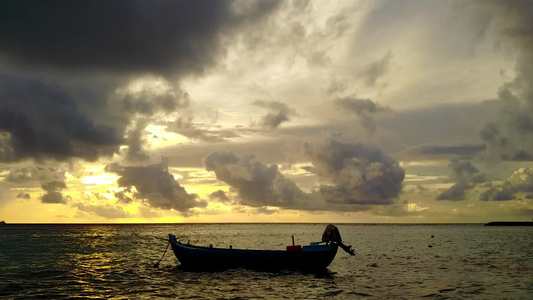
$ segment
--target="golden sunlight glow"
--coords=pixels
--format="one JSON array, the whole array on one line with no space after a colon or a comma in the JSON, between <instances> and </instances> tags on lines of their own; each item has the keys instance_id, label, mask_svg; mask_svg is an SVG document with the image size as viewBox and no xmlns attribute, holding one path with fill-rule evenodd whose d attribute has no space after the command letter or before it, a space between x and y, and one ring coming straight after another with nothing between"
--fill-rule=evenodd
<instances>
[{"instance_id":1,"label":"golden sunlight glow","mask_svg":"<svg viewBox=\"0 0 533 300\"><path fill-rule=\"evenodd\" d=\"M155 149L167 147L182 143L186 143L190 142L189 138L179 134L165 130L168 128L166 126L151 124L146 127L146 131L150 133L147 137L147 144L151 145L151 148Z\"/></svg>"},{"instance_id":2,"label":"golden sunlight glow","mask_svg":"<svg viewBox=\"0 0 533 300\"><path fill-rule=\"evenodd\" d=\"M447 164L447 160L426 160L424 161L400 161L399 164L401 167L418 166L439 166L445 164Z\"/></svg>"},{"instance_id":3,"label":"golden sunlight glow","mask_svg":"<svg viewBox=\"0 0 533 300\"><path fill-rule=\"evenodd\" d=\"M104 173L98 175L86 176L81 179L81 182L88 185L110 185L115 184L118 178L118 176L114 174L108 173Z\"/></svg>"},{"instance_id":4,"label":"golden sunlight glow","mask_svg":"<svg viewBox=\"0 0 533 300\"><path fill-rule=\"evenodd\" d=\"M415 182L432 181L447 178L444 176L438 176L422 175L410 174L406 174L405 177L404 182Z\"/></svg>"},{"instance_id":5,"label":"golden sunlight glow","mask_svg":"<svg viewBox=\"0 0 533 300\"><path fill-rule=\"evenodd\" d=\"M420 206L416 203L408 203L407 206L407 211L410 212L419 212L430 209L428 208L430 207L422 207Z\"/></svg>"},{"instance_id":6,"label":"golden sunlight glow","mask_svg":"<svg viewBox=\"0 0 533 300\"><path fill-rule=\"evenodd\" d=\"M130 83L126 86L117 90L117 94L139 94L145 92L149 92L156 95L161 95L173 90L173 88L167 81L160 77L149 76L151 77L143 77L135 79L129 82Z\"/></svg>"},{"instance_id":7,"label":"golden sunlight glow","mask_svg":"<svg viewBox=\"0 0 533 300\"><path fill-rule=\"evenodd\" d=\"M291 167L287 169L283 169L282 171L284 175L303 176L313 176L315 175L311 173L304 169L304 167L312 167L312 164L308 163L296 163L291 166Z\"/></svg>"}]
</instances>

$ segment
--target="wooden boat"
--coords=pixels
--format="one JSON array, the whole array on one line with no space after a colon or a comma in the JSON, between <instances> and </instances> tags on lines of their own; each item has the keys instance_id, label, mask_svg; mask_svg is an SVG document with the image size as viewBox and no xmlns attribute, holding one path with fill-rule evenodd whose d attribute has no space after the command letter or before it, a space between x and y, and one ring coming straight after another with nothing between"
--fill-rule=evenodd
<instances>
[{"instance_id":1,"label":"wooden boat","mask_svg":"<svg viewBox=\"0 0 533 300\"><path fill-rule=\"evenodd\" d=\"M174 235L169 234L169 242L175 255L181 264L181 267L188 270L219 270L235 268L241 268L257 270L271 270L294 269L306 271L316 271L325 270L335 257L339 246L348 251L352 256L355 252L348 246L343 245L338 230L335 226L330 224L326 229L326 231L333 229L337 231L338 240L328 240L323 236L323 241L314 243L307 246L294 245L294 238L292 246L287 246L286 250L254 250L223 248L219 248L196 246L180 242Z\"/></svg>"}]
</instances>

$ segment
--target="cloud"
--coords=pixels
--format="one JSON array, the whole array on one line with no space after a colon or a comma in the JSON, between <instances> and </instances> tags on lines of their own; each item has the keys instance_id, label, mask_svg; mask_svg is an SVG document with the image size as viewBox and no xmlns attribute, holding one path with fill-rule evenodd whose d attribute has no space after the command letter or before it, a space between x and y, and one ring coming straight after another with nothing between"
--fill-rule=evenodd
<instances>
[{"instance_id":1,"label":"cloud","mask_svg":"<svg viewBox=\"0 0 533 300\"><path fill-rule=\"evenodd\" d=\"M485 175L481 172L468 160L464 159L453 158L450 160L449 167L453 170L449 178L455 182L454 185L442 192L437 196L437 200L465 200L465 190L472 189L475 185L486 181Z\"/></svg>"},{"instance_id":2,"label":"cloud","mask_svg":"<svg viewBox=\"0 0 533 300\"><path fill-rule=\"evenodd\" d=\"M309 159L314 166L307 170L315 174L320 178L330 181L333 185L322 184L319 192L327 203L363 205L392 204L401 191L405 172L399 165L397 161L389 157L377 148L363 144L342 141L336 137L331 137L320 143L304 143L303 150L305 157Z\"/></svg>"},{"instance_id":3,"label":"cloud","mask_svg":"<svg viewBox=\"0 0 533 300\"><path fill-rule=\"evenodd\" d=\"M389 65L391 60L393 56L391 52L388 52L383 58L379 60L368 65L363 71L357 75L362 78L367 87L374 87L377 81L387 73L389 69Z\"/></svg>"},{"instance_id":4,"label":"cloud","mask_svg":"<svg viewBox=\"0 0 533 300\"><path fill-rule=\"evenodd\" d=\"M480 195L480 199L484 201L504 201L516 199L523 195L526 199L533 193L533 169L529 168L521 168L516 171L507 179L503 183L500 187L495 187L491 188Z\"/></svg>"},{"instance_id":5,"label":"cloud","mask_svg":"<svg viewBox=\"0 0 533 300\"><path fill-rule=\"evenodd\" d=\"M275 209L269 209L266 207L260 207L256 209L255 212L259 214L263 214L270 215L275 213L279 211Z\"/></svg>"},{"instance_id":6,"label":"cloud","mask_svg":"<svg viewBox=\"0 0 533 300\"><path fill-rule=\"evenodd\" d=\"M486 146L486 151L485 156L487 159L498 160L507 158L509 156L505 153L510 150L505 148L509 145L509 140L500 130L495 122L485 122L481 129L479 131L479 135L481 139L485 142Z\"/></svg>"},{"instance_id":7,"label":"cloud","mask_svg":"<svg viewBox=\"0 0 533 300\"><path fill-rule=\"evenodd\" d=\"M173 112L179 109L188 107L190 103L189 93L180 88L178 84L173 84L169 81L162 78L153 78L147 77L142 80L135 80L125 87L118 89L114 100L119 102L123 110L128 113L149 116L159 111L168 113Z\"/></svg>"},{"instance_id":8,"label":"cloud","mask_svg":"<svg viewBox=\"0 0 533 300\"><path fill-rule=\"evenodd\" d=\"M18 194L17 192L16 198L23 199L29 199L32 197L27 193L19 192Z\"/></svg>"},{"instance_id":9,"label":"cloud","mask_svg":"<svg viewBox=\"0 0 533 300\"><path fill-rule=\"evenodd\" d=\"M487 123L480 133L483 140L487 143L487 147L505 160L533 160L533 27L533 22L531 16L533 12L533 3L527 1L513 0L509 1L492 1L480 4L483 12L489 11L493 13L491 25L495 27L498 34L497 39L498 44L516 55L516 62L514 71L516 75L512 80L507 82L498 89L498 99L502 105L501 114L503 120L499 122L493 122Z\"/></svg>"},{"instance_id":10,"label":"cloud","mask_svg":"<svg viewBox=\"0 0 533 300\"><path fill-rule=\"evenodd\" d=\"M253 106L254 105L269 109L269 111L266 115L262 117L260 123L263 128L272 129L279 127L281 123L285 122L290 120L290 116L296 116L298 115L294 109L289 107L287 104L277 101L272 101L258 100L253 102Z\"/></svg>"},{"instance_id":11,"label":"cloud","mask_svg":"<svg viewBox=\"0 0 533 300\"><path fill-rule=\"evenodd\" d=\"M273 206L289 208L300 207L305 207L310 201L309 197L302 190L298 188L294 182L284 177L280 172L275 164L268 166L256 160L255 156L250 154L242 155L238 155L231 152L213 152L206 157L204 161L206 170L215 172L216 178L226 183L236 190L241 200L241 204L258 207L263 206Z\"/></svg>"},{"instance_id":12,"label":"cloud","mask_svg":"<svg viewBox=\"0 0 533 300\"><path fill-rule=\"evenodd\" d=\"M120 207L116 207L109 204L103 205L104 206L78 203L72 206L76 207L78 210L82 211L95 214L102 217L109 219L122 218L127 218L132 216Z\"/></svg>"},{"instance_id":13,"label":"cloud","mask_svg":"<svg viewBox=\"0 0 533 300\"><path fill-rule=\"evenodd\" d=\"M443 191L437 196L436 200L465 200L465 194L466 190L472 189L475 185L463 182L459 182L454 184L449 188Z\"/></svg>"},{"instance_id":14,"label":"cloud","mask_svg":"<svg viewBox=\"0 0 533 300\"><path fill-rule=\"evenodd\" d=\"M376 132L377 126L373 117L376 113L386 112L390 111L390 108L382 106L376 103L369 99L361 99L350 96L351 97L336 98L333 102L334 106L345 113L351 114L355 114L360 120L362 126L366 129L368 133L372 135Z\"/></svg>"},{"instance_id":15,"label":"cloud","mask_svg":"<svg viewBox=\"0 0 533 300\"><path fill-rule=\"evenodd\" d=\"M396 203L396 204L384 206L384 205L377 206L373 206L370 211L374 214L380 216L394 217L417 216L432 214L429 211L429 207L423 207L416 203Z\"/></svg>"},{"instance_id":16,"label":"cloud","mask_svg":"<svg viewBox=\"0 0 533 300\"><path fill-rule=\"evenodd\" d=\"M145 161L150 158L149 154L143 149L144 140L143 142L144 131L147 125L147 119L137 119L134 123L132 128L127 131L125 141L128 147L125 154L125 158L129 161L136 162Z\"/></svg>"},{"instance_id":17,"label":"cloud","mask_svg":"<svg viewBox=\"0 0 533 300\"><path fill-rule=\"evenodd\" d=\"M41 81L25 78L15 77L0 73L0 126L0 132L8 133L10 141L8 145L12 149L12 153L2 156L9 160L20 160L26 158L43 159L50 158L61 160L71 157L78 157L93 161L101 154L109 154L117 149L122 140L120 133L115 127L94 123L80 108L69 92L61 87L53 84L47 84ZM4 147L2 152L6 151L6 146L4 141Z\"/></svg>"},{"instance_id":18,"label":"cloud","mask_svg":"<svg viewBox=\"0 0 533 300\"><path fill-rule=\"evenodd\" d=\"M210 143L215 143L227 141L229 139L235 138L239 137L235 130L223 130L210 128L206 129L200 128L204 125L199 123L194 123L192 117L189 118L179 117L175 122L169 123L166 129L168 131L177 133L186 137L194 140L198 140Z\"/></svg>"},{"instance_id":19,"label":"cloud","mask_svg":"<svg viewBox=\"0 0 533 300\"><path fill-rule=\"evenodd\" d=\"M145 218L155 218L163 216L158 211L154 210L149 207L145 206L140 206L139 209L140 215Z\"/></svg>"},{"instance_id":20,"label":"cloud","mask_svg":"<svg viewBox=\"0 0 533 300\"><path fill-rule=\"evenodd\" d=\"M497 100L488 100L479 102L469 103L464 102L451 104L443 104L396 111L392 114L384 114L376 116L379 127L380 146L390 152L408 159L416 159L420 158L420 153L416 153L419 147L432 146L438 147L476 145L480 124L487 119L497 119L500 106ZM491 148L487 144L487 149Z\"/></svg>"},{"instance_id":21,"label":"cloud","mask_svg":"<svg viewBox=\"0 0 533 300\"><path fill-rule=\"evenodd\" d=\"M0 25L3 29L0 34L0 49L9 62L20 65L40 66L75 72L81 70L127 73L150 73L179 75L192 74L200 74L217 62L221 49L221 33L247 22L257 20L268 14L277 7L276 1L256 1L244 3L235 3L228 1L172 1L168 2L136 1L135 3L120 0L111 2L105 1L86 2L54 1L50 3L29 3L18 1L4 5L0 17Z\"/></svg>"},{"instance_id":22,"label":"cloud","mask_svg":"<svg viewBox=\"0 0 533 300\"><path fill-rule=\"evenodd\" d=\"M106 166L106 171L116 173L121 177L116 181L120 187L128 188L135 187L138 193L137 197L141 199L145 199L151 207L165 209L171 209L185 213L190 209L196 207L206 207L206 202L197 198L199 195L187 193L185 189L175 180L173 175L169 173L166 159L159 164L146 166L123 167L115 163Z\"/></svg>"},{"instance_id":23,"label":"cloud","mask_svg":"<svg viewBox=\"0 0 533 300\"><path fill-rule=\"evenodd\" d=\"M374 117L379 126L379 130L376 134L380 142L380 149L386 153L393 154L395 158L401 158L407 160L419 159L420 155L409 151L421 145L451 146L476 145L477 133L481 121L485 118L496 118L497 101L484 101L475 103L459 103L396 111L392 114L381 114ZM319 132L341 132L347 129L356 131L356 136L364 136L365 132L358 126L354 126L353 119L347 119L338 120L328 121L317 124L294 124L294 126L281 126L275 130L281 139L264 138L264 131L235 128L230 130L243 137L253 135L254 139L241 139L236 143L220 143L216 144L194 143L167 147L164 154L170 156L173 166L194 167L203 167L202 161L210 152L221 151L232 151L236 153L256 153L263 163L279 163L287 160L286 151L279 151L289 143L297 145L296 149L291 149L293 163L307 161L299 152L302 141L314 140ZM455 142L450 145L450 140Z\"/></svg>"},{"instance_id":24,"label":"cloud","mask_svg":"<svg viewBox=\"0 0 533 300\"><path fill-rule=\"evenodd\" d=\"M394 203L402 189L402 183L405 173L396 161L374 147L362 144L341 141L339 137L332 137L321 143L304 143L302 150L303 157L311 161L312 165L303 169L318 176L319 180L326 183L321 184L319 188L310 192L304 192L294 182L283 175L276 164L266 165L258 161L254 155L248 154L239 155L232 152L214 152L208 155L204 161L206 170L215 172L216 178L230 185L237 193L241 204L256 207L267 206L294 209L336 211L357 211L368 210L374 205L389 205Z\"/></svg>"},{"instance_id":25,"label":"cloud","mask_svg":"<svg viewBox=\"0 0 533 300\"><path fill-rule=\"evenodd\" d=\"M66 184L62 181L49 181L51 182L43 183L42 185L42 189L46 191L46 195L45 193L41 198L41 203L45 203L66 204L67 201L65 197L63 197L61 190L67 188Z\"/></svg>"},{"instance_id":26,"label":"cloud","mask_svg":"<svg viewBox=\"0 0 533 300\"><path fill-rule=\"evenodd\" d=\"M0 132L0 161L4 162L9 161L11 161L15 160L15 156L13 148L11 142L11 137L9 133L5 132Z\"/></svg>"},{"instance_id":27,"label":"cloud","mask_svg":"<svg viewBox=\"0 0 533 300\"><path fill-rule=\"evenodd\" d=\"M125 191L122 191L114 193L114 197L120 202L125 203L123 204L128 204L133 202L133 199L127 196L124 192Z\"/></svg>"},{"instance_id":28,"label":"cloud","mask_svg":"<svg viewBox=\"0 0 533 300\"><path fill-rule=\"evenodd\" d=\"M332 78L330 82L326 91L327 95L331 95L344 92L348 87L347 83L343 81L336 78Z\"/></svg>"},{"instance_id":29,"label":"cloud","mask_svg":"<svg viewBox=\"0 0 533 300\"><path fill-rule=\"evenodd\" d=\"M18 183L22 183L36 181L40 182L55 181L65 181L65 171L51 167L37 166L22 166L12 168L7 175L4 180L8 182Z\"/></svg>"},{"instance_id":30,"label":"cloud","mask_svg":"<svg viewBox=\"0 0 533 300\"><path fill-rule=\"evenodd\" d=\"M469 160L464 159L452 158L450 161L449 166L452 170L451 179L457 182L463 182L480 183L485 182L485 175L478 170Z\"/></svg>"},{"instance_id":31,"label":"cloud","mask_svg":"<svg viewBox=\"0 0 533 300\"><path fill-rule=\"evenodd\" d=\"M217 190L209 195L209 198L213 200L218 200L218 201L223 203L227 203L231 202L231 199L227 196L225 192L221 190Z\"/></svg>"},{"instance_id":32,"label":"cloud","mask_svg":"<svg viewBox=\"0 0 533 300\"><path fill-rule=\"evenodd\" d=\"M460 145L421 145L413 148L409 151L416 154L431 155L453 155L470 156L481 152L486 149L486 144L462 144Z\"/></svg>"},{"instance_id":33,"label":"cloud","mask_svg":"<svg viewBox=\"0 0 533 300\"><path fill-rule=\"evenodd\" d=\"M187 92L180 88L180 80L189 75L201 75L218 63L226 53L225 46L230 44L240 27L263 22L278 6L278 1L250 1L244 2L222 1L177 1L165 2L139 1L133 2L119 0L114 2L100 1L85 3L72 3L68 1L56 1L46 4L21 1L3 5L0 15L0 147L0 161L16 161L28 158L39 160L51 159L64 160L74 157L92 161L102 156L112 155L123 142L123 136L131 120L139 115L149 117L159 112L169 113L188 106L190 100Z\"/></svg>"}]
</instances>

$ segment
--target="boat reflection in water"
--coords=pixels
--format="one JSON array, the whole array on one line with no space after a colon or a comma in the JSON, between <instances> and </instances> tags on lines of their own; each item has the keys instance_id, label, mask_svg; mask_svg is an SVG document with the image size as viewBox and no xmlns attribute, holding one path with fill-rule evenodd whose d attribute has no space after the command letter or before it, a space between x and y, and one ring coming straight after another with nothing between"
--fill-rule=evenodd
<instances>
[{"instance_id":1,"label":"boat reflection in water","mask_svg":"<svg viewBox=\"0 0 533 300\"><path fill-rule=\"evenodd\" d=\"M294 245L294 237L292 246L287 246L286 250L255 250L224 248L219 248L196 246L180 242L174 235L169 234L169 241L174 253L181 264L182 268L188 270L221 270L235 268L242 268L256 270L273 270L292 269L306 271L318 271L325 270L335 257L339 246L351 255L356 255L352 248L343 244L338 230L336 226L329 224L323 234L321 242L313 242L306 246Z\"/></svg>"}]
</instances>

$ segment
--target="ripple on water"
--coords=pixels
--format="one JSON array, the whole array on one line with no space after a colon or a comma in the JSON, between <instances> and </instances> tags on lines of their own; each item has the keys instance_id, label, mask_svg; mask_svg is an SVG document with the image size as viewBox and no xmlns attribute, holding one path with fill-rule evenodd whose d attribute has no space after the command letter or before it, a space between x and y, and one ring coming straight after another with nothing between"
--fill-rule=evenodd
<instances>
[{"instance_id":1,"label":"ripple on water","mask_svg":"<svg viewBox=\"0 0 533 300\"><path fill-rule=\"evenodd\" d=\"M186 272L178 268L176 259L169 251L158 269L153 267L167 245L152 237L164 237L169 233L179 233L181 238L196 244L226 246L232 245L236 248L284 248L293 233L301 242L319 240L324 226L311 224L218 224L200 225L125 225L15 226L0 230L0 297L17 299L38 298L62 299L69 298L90 298L143 299L166 298L199 299L277 299L281 298L298 299L349 299L365 297L373 298L408 299L427 297L432 299L489 298L527 299L532 297L533 250L529 242L533 237L530 228L497 229L474 225L447 225L410 226L398 225L364 226L338 225L344 240L350 242L358 252L354 258L340 252L329 268L333 273L318 275L293 272L268 273L239 270L211 273Z\"/></svg>"}]
</instances>

